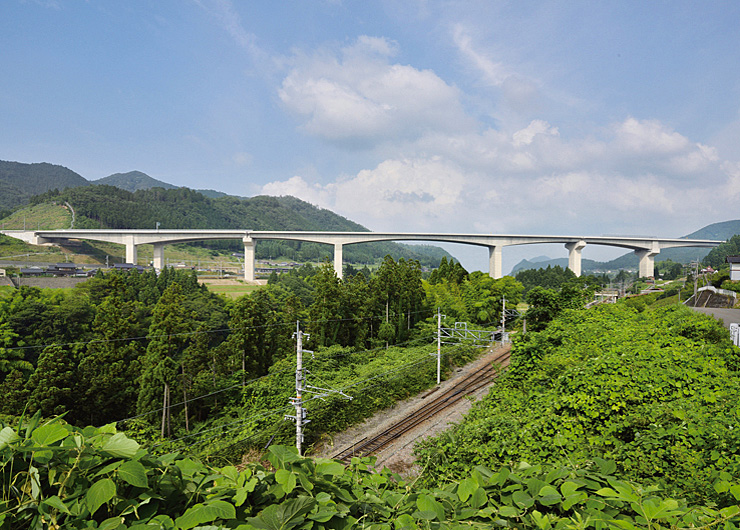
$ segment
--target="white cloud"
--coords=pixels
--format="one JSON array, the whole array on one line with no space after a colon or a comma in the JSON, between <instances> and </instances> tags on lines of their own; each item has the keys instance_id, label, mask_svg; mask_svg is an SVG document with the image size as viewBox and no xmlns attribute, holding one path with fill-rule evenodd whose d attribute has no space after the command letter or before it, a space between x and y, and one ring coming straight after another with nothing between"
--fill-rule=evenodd
<instances>
[{"instance_id":1,"label":"white cloud","mask_svg":"<svg viewBox=\"0 0 740 530\"><path fill-rule=\"evenodd\" d=\"M245 30L239 14L230 0L194 0L194 2L212 16L238 45L256 58L264 55L257 45L255 35Z\"/></svg>"},{"instance_id":2,"label":"white cloud","mask_svg":"<svg viewBox=\"0 0 740 530\"><path fill-rule=\"evenodd\" d=\"M472 38L464 27L460 24L456 24L453 28L453 41L462 55L475 69L479 71L483 79L488 85L500 88L512 73L500 62L495 61L485 54L475 49L472 42Z\"/></svg>"},{"instance_id":3,"label":"white cloud","mask_svg":"<svg viewBox=\"0 0 740 530\"><path fill-rule=\"evenodd\" d=\"M432 131L445 131L449 133L472 128L475 121L466 115L461 104L459 91L446 83L431 70L421 70L405 65L391 63L389 59L396 53L396 43L380 38L361 36L354 44L343 49L339 54L332 52L317 53L312 57L296 56L294 66L284 79L278 93L283 104L301 120L303 129L310 134L341 145L347 145L357 148L372 148L380 144L416 139Z\"/></svg>"},{"instance_id":4,"label":"white cloud","mask_svg":"<svg viewBox=\"0 0 740 530\"><path fill-rule=\"evenodd\" d=\"M716 211L732 212L732 203L740 199L740 165L721 160L716 148L696 141L656 119L640 119L630 116L616 122L579 127L538 116L532 101L548 101L536 82L475 47L473 36L457 25L452 36L459 52L492 94L477 107L478 115L462 105L470 97L429 70L422 70L394 62L400 51L396 43L379 37L362 37L340 50L324 50L307 57L296 55L278 93L284 106L297 116L304 131L341 147L375 149L366 158L378 160L360 171L318 184L299 176L266 185L262 191L269 194L292 194L355 220L374 230L512 233L579 233L586 236L607 233L646 233L677 237L717 220ZM496 126L482 126L493 115Z\"/></svg>"},{"instance_id":5,"label":"white cloud","mask_svg":"<svg viewBox=\"0 0 740 530\"><path fill-rule=\"evenodd\" d=\"M263 193L271 195L294 195L314 204L330 209L377 230L397 230L400 225L409 226L410 219L415 230L433 229L453 218L462 206L466 177L457 166L436 157L429 159L386 160L373 169L360 171L355 177L337 181L324 186L308 183L299 175L285 181L267 184L262 189Z\"/></svg>"},{"instance_id":6,"label":"white cloud","mask_svg":"<svg viewBox=\"0 0 740 530\"><path fill-rule=\"evenodd\" d=\"M513 134L513 143L516 148L525 145L531 145L534 139L538 135L560 136L557 128L542 120L533 120L527 127L518 131Z\"/></svg>"}]
</instances>

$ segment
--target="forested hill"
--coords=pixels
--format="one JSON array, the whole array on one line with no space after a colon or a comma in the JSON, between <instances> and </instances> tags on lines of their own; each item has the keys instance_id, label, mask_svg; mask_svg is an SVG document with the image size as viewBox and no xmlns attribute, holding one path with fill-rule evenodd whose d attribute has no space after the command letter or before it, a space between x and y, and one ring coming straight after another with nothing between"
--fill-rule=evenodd
<instances>
[{"instance_id":1,"label":"forested hill","mask_svg":"<svg viewBox=\"0 0 740 530\"><path fill-rule=\"evenodd\" d=\"M166 189L175 189L179 186L177 186L155 179L144 173L139 171L132 171L125 173L116 173L106 177L91 182L92 184L101 185L111 185L129 191L136 191L142 189L147 189L155 187L160 187Z\"/></svg>"},{"instance_id":2,"label":"forested hill","mask_svg":"<svg viewBox=\"0 0 740 530\"><path fill-rule=\"evenodd\" d=\"M256 196L248 199L229 196L212 198L187 188L166 189L158 188L143 189L132 192L108 185L89 185L60 191L52 190L31 199L32 204L68 201L76 211L75 228L147 229L157 226L168 229L240 229L263 230L336 231L368 231L368 229L328 210L319 208L294 197ZM345 259L357 263L375 262L387 254L408 259L417 259L424 265L437 266L442 256L450 256L438 247L401 245L394 243L351 245L345 252ZM271 256L289 256L298 259L319 259L328 252L325 246L275 241L261 243L257 248L268 249ZM239 248L240 242L217 242L210 246Z\"/></svg>"},{"instance_id":3,"label":"forested hill","mask_svg":"<svg viewBox=\"0 0 740 530\"><path fill-rule=\"evenodd\" d=\"M36 163L30 164L0 160L0 210L7 210L27 202L33 196L51 189L62 189L79 186L85 186L90 184L84 177L65 167L46 163Z\"/></svg>"}]
</instances>

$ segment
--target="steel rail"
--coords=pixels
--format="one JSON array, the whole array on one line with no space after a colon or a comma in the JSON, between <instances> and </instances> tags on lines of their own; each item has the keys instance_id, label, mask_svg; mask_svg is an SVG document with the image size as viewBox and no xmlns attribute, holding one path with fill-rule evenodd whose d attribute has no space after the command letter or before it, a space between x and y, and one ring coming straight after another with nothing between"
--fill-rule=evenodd
<instances>
[{"instance_id":1,"label":"steel rail","mask_svg":"<svg viewBox=\"0 0 740 530\"><path fill-rule=\"evenodd\" d=\"M374 436L363 438L337 454L333 458L349 464L353 456L368 456L383 449L409 431L457 402L466 396L476 391L498 377L500 371L499 367L505 367L510 357L510 349L507 348L488 363L474 372L470 376L448 389L403 418L390 427Z\"/></svg>"}]
</instances>

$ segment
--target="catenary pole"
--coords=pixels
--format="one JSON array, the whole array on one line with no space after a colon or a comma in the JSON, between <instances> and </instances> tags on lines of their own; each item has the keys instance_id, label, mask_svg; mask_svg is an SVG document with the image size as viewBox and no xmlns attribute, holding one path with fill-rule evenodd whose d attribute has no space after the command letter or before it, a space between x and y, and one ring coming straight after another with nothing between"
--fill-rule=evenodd
<instances>
[{"instance_id":1,"label":"catenary pole","mask_svg":"<svg viewBox=\"0 0 740 530\"><path fill-rule=\"evenodd\" d=\"M303 407L302 396L305 389L304 384L305 380L303 372L302 361L302 356L303 352L302 343L303 334L300 328L299 322L296 323L297 355L296 380L295 389L296 387L296 398L292 399L295 409L296 435L296 447L299 455L302 455L302 448L303 434L302 430L305 411Z\"/></svg>"},{"instance_id":2,"label":"catenary pole","mask_svg":"<svg viewBox=\"0 0 740 530\"><path fill-rule=\"evenodd\" d=\"M438 314L437 343L437 384L439 385L441 381L441 315L441 308L438 307Z\"/></svg>"}]
</instances>

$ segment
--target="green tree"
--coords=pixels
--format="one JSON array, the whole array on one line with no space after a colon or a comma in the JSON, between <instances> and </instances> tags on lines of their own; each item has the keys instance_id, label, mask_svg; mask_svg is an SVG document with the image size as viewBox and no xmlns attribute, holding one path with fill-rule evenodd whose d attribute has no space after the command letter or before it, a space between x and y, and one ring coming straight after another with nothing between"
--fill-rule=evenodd
<instances>
[{"instance_id":1,"label":"green tree","mask_svg":"<svg viewBox=\"0 0 740 530\"><path fill-rule=\"evenodd\" d=\"M0 382L10 372L14 370L22 372L31 372L34 366L29 362L25 360L23 350L10 347L18 336L12 329L9 323L4 321L0 321Z\"/></svg>"},{"instance_id":2,"label":"green tree","mask_svg":"<svg viewBox=\"0 0 740 530\"><path fill-rule=\"evenodd\" d=\"M552 289L546 289L537 285L531 289L526 295L525 300L529 306L525 316L527 324L528 330L537 331L545 328L550 321L557 316L560 311L560 298L558 292Z\"/></svg>"},{"instance_id":3,"label":"green tree","mask_svg":"<svg viewBox=\"0 0 740 530\"><path fill-rule=\"evenodd\" d=\"M730 239L711 250L702 261L702 265L711 267L718 269L724 266L727 255L740 255L740 235L733 235Z\"/></svg>"},{"instance_id":4,"label":"green tree","mask_svg":"<svg viewBox=\"0 0 740 530\"><path fill-rule=\"evenodd\" d=\"M182 355L192 337L190 333L194 327L194 318L183 310L184 298L179 284L173 282L165 290L153 311L153 316L149 331L149 342L146 353L142 360L142 374L137 403L137 413L143 414L162 409L161 426L162 437L171 435L171 414L172 393L176 395L179 381L178 372L181 372Z\"/></svg>"},{"instance_id":5,"label":"green tree","mask_svg":"<svg viewBox=\"0 0 740 530\"><path fill-rule=\"evenodd\" d=\"M416 323L427 316L424 305L425 293L422 283L421 274L421 267L418 261L407 261L402 258L396 263L391 256L386 256L383 262L370 282L370 297L373 301L373 313L382 315L382 321L386 323L383 332L385 338L391 335L388 324L392 325L395 331L395 340L390 342L401 342L407 339Z\"/></svg>"},{"instance_id":6,"label":"green tree","mask_svg":"<svg viewBox=\"0 0 740 530\"><path fill-rule=\"evenodd\" d=\"M500 321L505 298L509 307L514 307L519 303L523 289L522 284L510 276L506 276L500 279L493 279L487 274L477 271L470 274L462 286L463 298L466 304L468 314L473 323L491 325Z\"/></svg>"},{"instance_id":7,"label":"green tree","mask_svg":"<svg viewBox=\"0 0 740 530\"><path fill-rule=\"evenodd\" d=\"M74 360L68 349L58 345L50 345L45 348L40 356L36 369L28 381L30 411L40 411L43 416L52 416L59 415L74 409L76 402L75 388L77 380L76 368Z\"/></svg>"},{"instance_id":8,"label":"green tree","mask_svg":"<svg viewBox=\"0 0 740 530\"><path fill-rule=\"evenodd\" d=\"M3 398L0 401L0 413L18 416L20 416L23 411L28 399L29 392L26 386L26 379L22 371L18 370L11 370L0 384L0 394Z\"/></svg>"},{"instance_id":9,"label":"green tree","mask_svg":"<svg viewBox=\"0 0 740 530\"><path fill-rule=\"evenodd\" d=\"M79 414L83 420L96 426L119 420L132 414L138 391L136 382L140 374L140 357L143 352L140 341L133 338L141 335L137 315L141 304L134 301L126 301L124 285L120 277L115 276L110 279L113 289L106 299L99 305L93 326L96 331L96 340L88 343L79 364L80 383L79 394L85 397L81 401Z\"/></svg>"},{"instance_id":10,"label":"green tree","mask_svg":"<svg viewBox=\"0 0 740 530\"><path fill-rule=\"evenodd\" d=\"M311 283L314 289L314 302L309 309L309 331L312 343L324 346L335 344L339 335L341 324L341 318L342 284L335 272L331 263L325 260L311 279Z\"/></svg>"}]
</instances>

